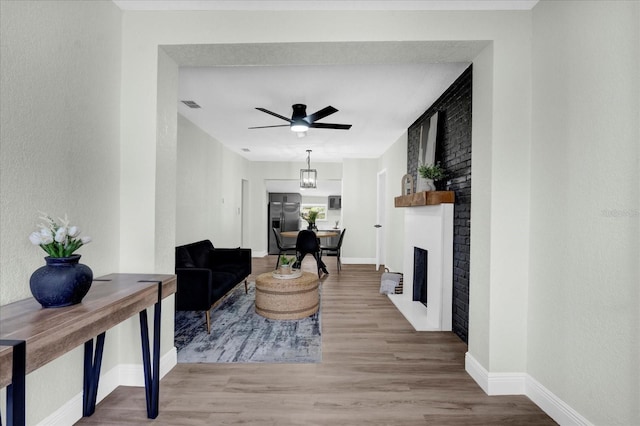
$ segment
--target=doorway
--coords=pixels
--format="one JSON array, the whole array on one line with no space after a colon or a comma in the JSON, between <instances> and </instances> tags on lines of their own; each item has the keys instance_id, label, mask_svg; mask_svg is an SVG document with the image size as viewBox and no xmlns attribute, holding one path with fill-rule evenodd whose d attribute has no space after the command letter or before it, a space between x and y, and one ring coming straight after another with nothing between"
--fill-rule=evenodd
<instances>
[{"instance_id":1,"label":"doorway","mask_svg":"<svg viewBox=\"0 0 640 426\"><path fill-rule=\"evenodd\" d=\"M385 221L386 191L386 182L387 174L386 169L377 173L377 203L376 210L377 210L375 227L376 231L376 270L379 270L381 265L384 265L385 261Z\"/></svg>"}]
</instances>

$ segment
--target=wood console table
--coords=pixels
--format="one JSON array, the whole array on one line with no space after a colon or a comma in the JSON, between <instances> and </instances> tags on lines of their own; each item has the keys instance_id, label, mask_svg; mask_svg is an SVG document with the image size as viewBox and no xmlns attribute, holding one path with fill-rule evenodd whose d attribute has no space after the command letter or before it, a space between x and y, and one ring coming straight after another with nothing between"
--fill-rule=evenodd
<instances>
[{"instance_id":1,"label":"wood console table","mask_svg":"<svg viewBox=\"0 0 640 426\"><path fill-rule=\"evenodd\" d=\"M176 279L174 275L134 274L112 274L94 279L91 289L80 304L59 308L43 309L35 299L31 298L5 305L0 311L0 387L7 387L7 425L25 425L24 376L84 343L83 416L90 416L95 411L96 399L106 331L136 314L140 314L141 340L148 418L156 418L158 414L161 307L162 299L176 292ZM153 352L151 361L147 312L149 306L154 306ZM96 340L94 351L94 336Z\"/></svg>"}]
</instances>

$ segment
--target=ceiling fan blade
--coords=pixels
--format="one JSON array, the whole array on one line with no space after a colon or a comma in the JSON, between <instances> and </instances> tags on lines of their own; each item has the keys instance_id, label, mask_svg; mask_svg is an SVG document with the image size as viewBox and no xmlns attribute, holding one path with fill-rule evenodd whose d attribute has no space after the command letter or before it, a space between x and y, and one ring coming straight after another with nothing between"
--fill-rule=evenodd
<instances>
[{"instance_id":1,"label":"ceiling fan blade","mask_svg":"<svg viewBox=\"0 0 640 426\"><path fill-rule=\"evenodd\" d=\"M337 109L331 106L328 106L314 113L309 115L306 117L306 121L312 123L334 113L338 111Z\"/></svg>"},{"instance_id":2,"label":"ceiling fan blade","mask_svg":"<svg viewBox=\"0 0 640 426\"><path fill-rule=\"evenodd\" d=\"M263 112L279 118L286 121L290 123L291 121L291 119L276 113L268 110L264 108L261 108L257 107L256 109Z\"/></svg>"},{"instance_id":3,"label":"ceiling fan blade","mask_svg":"<svg viewBox=\"0 0 640 426\"><path fill-rule=\"evenodd\" d=\"M353 125L347 124L343 124L323 123L313 123L308 127L315 128L334 129L345 130L349 130L352 126Z\"/></svg>"},{"instance_id":4,"label":"ceiling fan blade","mask_svg":"<svg viewBox=\"0 0 640 426\"><path fill-rule=\"evenodd\" d=\"M290 127L290 125L288 124L284 125L276 125L266 126L250 127L247 129L257 129L266 128L283 127Z\"/></svg>"}]
</instances>

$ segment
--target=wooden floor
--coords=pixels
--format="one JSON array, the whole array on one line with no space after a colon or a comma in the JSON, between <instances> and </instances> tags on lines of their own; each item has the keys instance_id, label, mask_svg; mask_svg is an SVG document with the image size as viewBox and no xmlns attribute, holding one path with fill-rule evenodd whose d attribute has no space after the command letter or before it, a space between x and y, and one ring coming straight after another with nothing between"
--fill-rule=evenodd
<instances>
[{"instance_id":1,"label":"wooden floor","mask_svg":"<svg viewBox=\"0 0 640 426\"><path fill-rule=\"evenodd\" d=\"M550 425L555 423L525 396L487 396L464 370L464 358L467 347L455 334L446 332L416 332L385 296L379 294L380 275L372 265L343 265L341 274L337 274L335 258L327 257L330 274L322 279L322 362L318 364L179 364L162 379L160 393L160 414L156 420L146 419L144 388L119 387L99 404L94 415L77 423L81 425L137 425L141 424L168 425L385 425ZM252 279L259 274L273 269L276 256L254 259ZM303 263L303 270L315 271L309 255Z\"/></svg>"}]
</instances>

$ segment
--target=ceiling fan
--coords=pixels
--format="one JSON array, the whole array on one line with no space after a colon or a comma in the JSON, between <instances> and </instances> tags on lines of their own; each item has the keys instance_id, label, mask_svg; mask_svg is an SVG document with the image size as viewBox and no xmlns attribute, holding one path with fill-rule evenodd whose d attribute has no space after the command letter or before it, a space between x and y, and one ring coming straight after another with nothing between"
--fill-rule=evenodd
<instances>
[{"instance_id":1,"label":"ceiling fan","mask_svg":"<svg viewBox=\"0 0 640 426\"><path fill-rule=\"evenodd\" d=\"M289 126L292 131L297 132L304 132L311 128L337 129L342 130L347 130L351 128L351 124L318 123L317 121L338 111L337 109L331 106L328 106L312 114L307 115L306 110L306 105L302 104L292 104L293 113L291 119L263 108L255 108L258 110L279 118L288 122L289 124L253 127L248 128L253 129L279 127L284 127Z\"/></svg>"}]
</instances>

